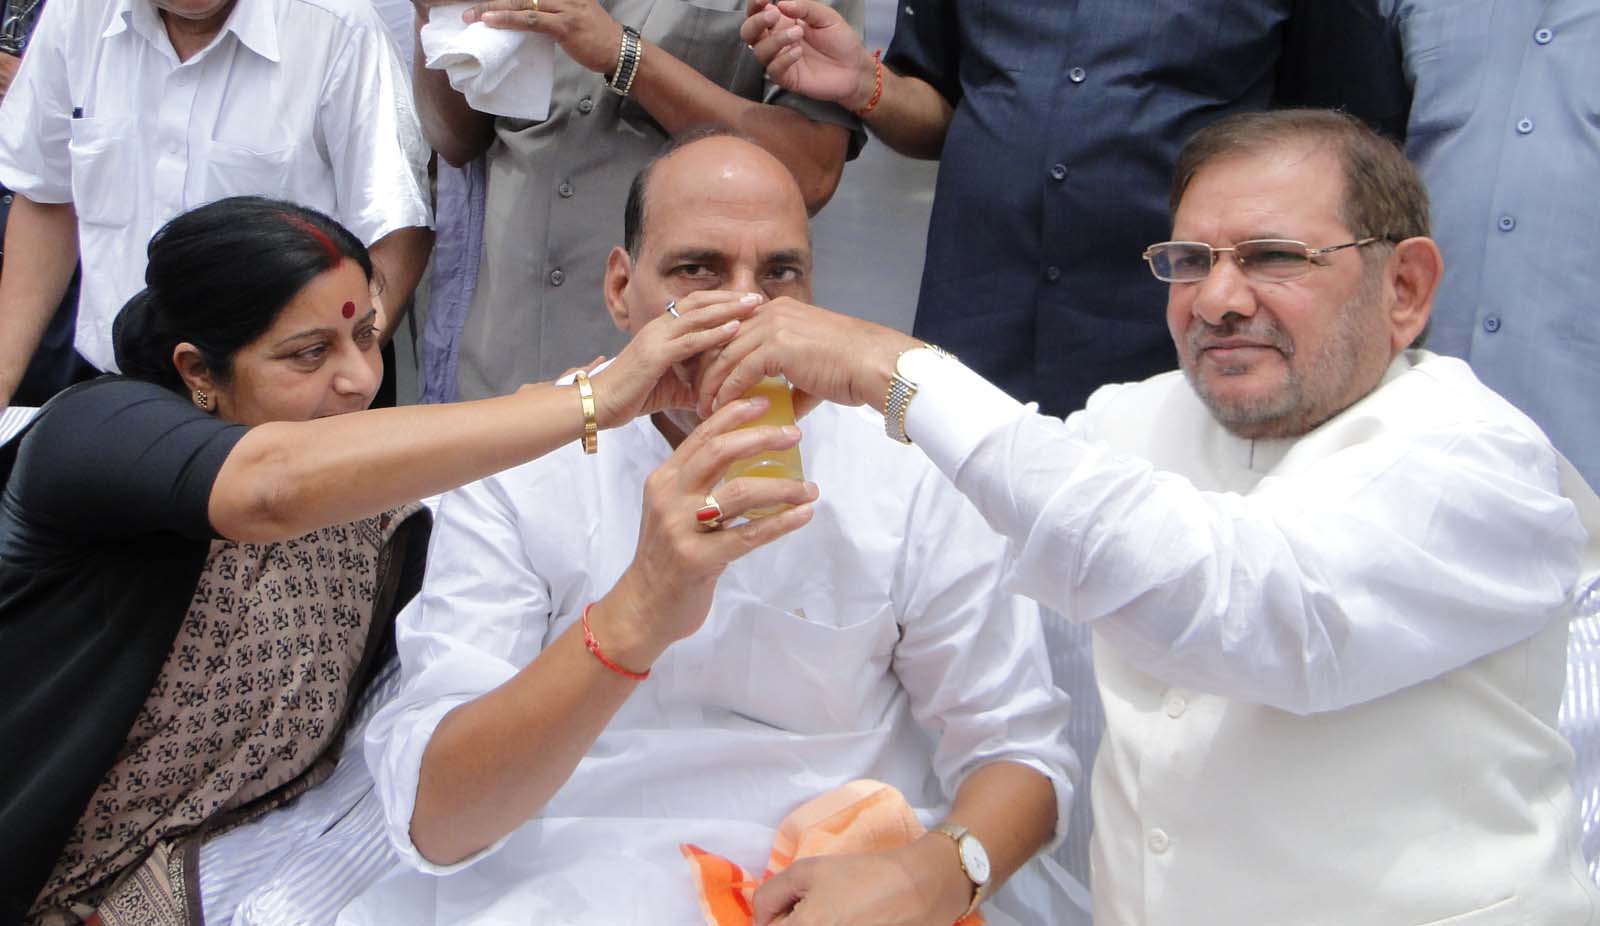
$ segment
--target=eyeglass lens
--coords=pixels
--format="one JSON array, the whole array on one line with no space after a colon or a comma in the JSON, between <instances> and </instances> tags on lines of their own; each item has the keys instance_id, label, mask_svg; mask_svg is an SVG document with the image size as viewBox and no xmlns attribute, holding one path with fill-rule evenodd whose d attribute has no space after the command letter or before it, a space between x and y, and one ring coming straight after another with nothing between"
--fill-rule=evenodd
<instances>
[{"instance_id":1,"label":"eyeglass lens","mask_svg":"<svg viewBox=\"0 0 1600 926\"><path fill-rule=\"evenodd\" d=\"M1302 276L1309 271L1310 261L1307 246L1300 242L1277 240L1240 241L1232 251L1242 271L1250 278L1265 281L1288 281ZM1198 282L1208 275L1215 261L1213 249L1205 244L1184 242L1170 242L1152 248L1150 255L1151 268L1157 277L1168 282Z\"/></svg>"}]
</instances>

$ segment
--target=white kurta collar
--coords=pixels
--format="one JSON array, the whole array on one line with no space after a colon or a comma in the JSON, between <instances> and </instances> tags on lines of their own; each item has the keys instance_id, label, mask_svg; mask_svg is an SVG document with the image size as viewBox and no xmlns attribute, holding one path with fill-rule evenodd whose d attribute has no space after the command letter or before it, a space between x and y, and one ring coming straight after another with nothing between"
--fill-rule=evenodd
<instances>
[{"instance_id":1,"label":"white kurta collar","mask_svg":"<svg viewBox=\"0 0 1600 926\"><path fill-rule=\"evenodd\" d=\"M277 25L272 13L271 0L239 0L218 35L232 32L241 44L267 60L276 63L280 61ZM165 54L176 57L158 11L150 0L118 0L118 6L101 37L108 38L131 29ZM218 43L215 39L190 61L194 61L204 55Z\"/></svg>"}]
</instances>

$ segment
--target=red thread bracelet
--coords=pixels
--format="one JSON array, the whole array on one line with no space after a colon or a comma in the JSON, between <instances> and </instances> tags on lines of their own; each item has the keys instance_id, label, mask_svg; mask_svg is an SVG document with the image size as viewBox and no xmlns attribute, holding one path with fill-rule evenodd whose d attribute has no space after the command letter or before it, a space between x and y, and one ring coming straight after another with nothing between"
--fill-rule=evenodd
<instances>
[{"instance_id":1,"label":"red thread bracelet","mask_svg":"<svg viewBox=\"0 0 1600 926\"><path fill-rule=\"evenodd\" d=\"M884 88L882 56L882 49L878 49L873 53L874 64L874 74L875 86L873 94L864 106L854 111L857 116L865 116L874 110L881 100Z\"/></svg>"},{"instance_id":2,"label":"red thread bracelet","mask_svg":"<svg viewBox=\"0 0 1600 926\"><path fill-rule=\"evenodd\" d=\"M613 672L634 681L643 681L651 675L648 668L642 673L632 671L614 662L604 655L591 629L589 622L589 613L596 603L591 602L584 610L581 620L585 646L599 661L604 667Z\"/></svg>"}]
</instances>

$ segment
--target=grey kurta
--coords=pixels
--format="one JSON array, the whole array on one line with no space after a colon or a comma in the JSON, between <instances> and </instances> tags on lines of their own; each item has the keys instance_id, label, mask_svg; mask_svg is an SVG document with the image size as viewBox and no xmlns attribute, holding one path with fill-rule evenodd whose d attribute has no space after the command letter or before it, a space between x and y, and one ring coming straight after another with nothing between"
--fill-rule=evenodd
<instances>
[{"instance_id":1,"label":"grey kurta","mask_svg":"<svg viewBox=\"0 0 1600 926\"><path fill-rule=\"evenodd\" d=\"M459 341L458 398L468 399L508 393L524 383L546 380L601 353L612 354L625 342L602 307L601 286L607 255L623 238L623 211L627 189L637 171L667 142L668 136L637 102L612 94L601 75L589 72L558 51L550 116L540 123L500 117L488 155L488 178L482 256L475 294ZM861 130L856 119L842 108L793 95L772 85L738 34L745 17L744 0L600 0L617 20L638 29L648 45L645 55L665 50L737 95L791 107L813 119ZM831 0L859 32L862 26L862 0Z\"/></svg>"}]
</instances>

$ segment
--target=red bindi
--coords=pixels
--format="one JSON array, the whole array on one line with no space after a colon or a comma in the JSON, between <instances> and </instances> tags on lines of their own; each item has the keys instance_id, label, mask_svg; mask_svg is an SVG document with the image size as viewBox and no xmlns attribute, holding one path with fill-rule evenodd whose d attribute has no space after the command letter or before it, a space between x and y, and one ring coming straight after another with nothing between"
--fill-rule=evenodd
<instances>
[{"instance_id":1,"label":"red bindi","mask_svg":"<svg viewBox=\"0 0 1600 926\"><path fill-rule=\"evenodd\" d=\"M342 311L343 317L348 319L354 316L356 307L352 301L347 301L343 304Z\"/></svg>"}]
</instances>

